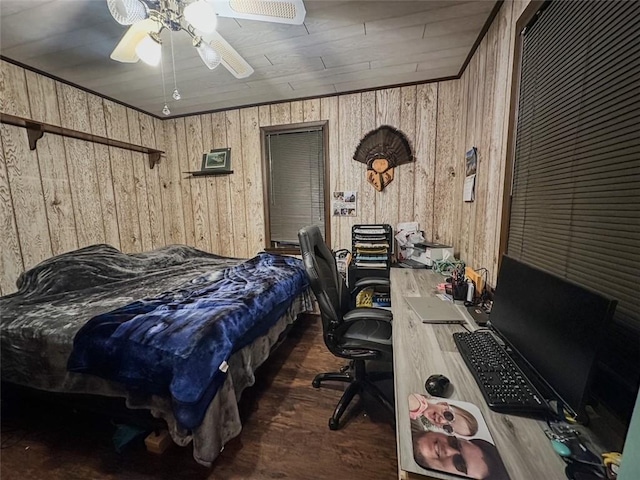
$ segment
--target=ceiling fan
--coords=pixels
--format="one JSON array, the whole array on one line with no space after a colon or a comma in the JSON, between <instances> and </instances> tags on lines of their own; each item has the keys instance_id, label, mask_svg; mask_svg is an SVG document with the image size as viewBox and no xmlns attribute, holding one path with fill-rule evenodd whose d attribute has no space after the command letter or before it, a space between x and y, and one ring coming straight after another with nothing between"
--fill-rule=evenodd
<instances>
[{"instance_id":1,"label":"ceiling fan","mask_svg":"<svg viewBox=\"0 0 640 480\"><path fill-rule=\"evenodd\" d=\"M218 16L299 25L303 23L306 12L302 0L106 0L111 14L119 24L131 25L111 54L110 58L118 62L131 63L141 60L151 65L156 65L160 62L162 41L159 34L165 29L173 32L184 31L189 35L203 62L209 69L213 69L221 63L237 78L245 78L251 75L254 70L226 40L215 30Z\"/></svg>"}]
</instances>

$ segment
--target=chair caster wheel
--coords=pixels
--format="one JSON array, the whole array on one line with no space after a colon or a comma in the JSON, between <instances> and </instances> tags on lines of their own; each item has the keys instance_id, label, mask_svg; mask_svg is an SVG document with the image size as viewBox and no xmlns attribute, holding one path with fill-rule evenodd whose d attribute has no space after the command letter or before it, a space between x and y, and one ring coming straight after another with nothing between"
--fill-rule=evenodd
<instances>
[{"instance_id":1,"label":"chair caster wheel","mask_svg":"<svg viewBox=\"0 0 640 480\"><path fill-rule=\"evenodd\" d=\"M312 382L312 386L315 388L319 388L320 386L320 381L315 379Z\"/></svg>"},{"instance_id":2,"label":"chair caster wheel","mask_svg":"<svg viewBox=\"0 0 640 480\"><path fill-rule=\"evenodd\" d=\"M339 426L339 423L333 417L331 418L330 418L328 423L330 430L338 430Z\"/></svg>"}]
</instances>

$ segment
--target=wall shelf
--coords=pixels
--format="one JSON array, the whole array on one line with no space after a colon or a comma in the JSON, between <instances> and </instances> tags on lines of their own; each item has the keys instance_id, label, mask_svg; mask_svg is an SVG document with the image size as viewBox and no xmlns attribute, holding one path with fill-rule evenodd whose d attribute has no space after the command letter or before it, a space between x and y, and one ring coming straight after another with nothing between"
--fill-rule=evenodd
<instances>
[{"instance_id":1,"label":"wall shelf","mask_svg":"<svg viewBox=\"0 0 640 480\"><path fill-rule=\"evenodd\" d=\"M57 126L4 113L0 113L0 122L20 127L26 128L30 149L35 151L37 142L46 133L50 133L58 135L92 142L143 153L148 154L149 160L149 166L152 170L155 165L159 163L163 151L125 142Z\"/></svg>"},{"instance_id":2,"label":"wall shelf","mask_svg":"<svg viewBox=\"0 0 640 480\"><path fill-rule=\"evenodd\" d=\"M182 172L185 173L189 174L192 176L211 176L228 175L233 173L233 170L226 170L222 171L194 171Z\"/></svg>"}]
</instances>

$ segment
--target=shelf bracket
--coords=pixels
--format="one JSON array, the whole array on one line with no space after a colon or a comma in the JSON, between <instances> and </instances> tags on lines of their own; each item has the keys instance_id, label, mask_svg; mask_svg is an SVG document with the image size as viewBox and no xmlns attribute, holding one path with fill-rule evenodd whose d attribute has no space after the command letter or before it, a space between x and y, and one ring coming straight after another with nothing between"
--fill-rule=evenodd
<instances>
[{"instance_id":1,"label":"shelf bracket","mask_svg":"<svg viewBox=\"0 0 640 480\"><path fill-rule=\"evenodd\" d=\"M30 150L36 150L36 145L38 140L43 137L44 133L44 129L42 125L37 123L29 122L25 122L25 126L27 133Z\"/></svg>"},{"instance_id":2,"label":"shelf bracket","mask_svg":"<svg viewBox=\"0 0 640 480\"><path fill-rule=\"evenodd\" d=\"M163 153L158 151L156 152L150 152L148 153L149 161L149 165L150 169L153 169L155 165L159 164L161 159L161 153Z\"/></svg>"}]
</instances>

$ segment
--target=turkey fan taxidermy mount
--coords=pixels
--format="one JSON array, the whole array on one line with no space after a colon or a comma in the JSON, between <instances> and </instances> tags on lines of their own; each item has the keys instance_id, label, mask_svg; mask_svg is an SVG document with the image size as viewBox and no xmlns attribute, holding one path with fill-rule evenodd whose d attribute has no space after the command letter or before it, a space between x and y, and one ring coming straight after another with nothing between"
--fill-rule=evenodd
<instances>
[{"instance_id":1,"label":"turkey fan taxidermy mount","mask_svg":"<svg viewBox=\"0 0 640 480\"><path fill-rule=\"evenodd\" d=\"M408 140L402 132L390 126L384 125L371 131L364 136L356 149L353 159L366 165L367 169L366 176L368 182L372 184L377 191L381 191L394 180L394 168L400 165L414 161L414 157Z\"/></svg>"}]
</instances>

